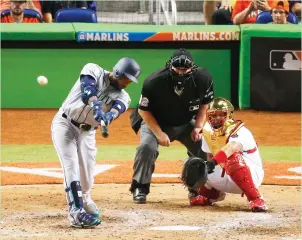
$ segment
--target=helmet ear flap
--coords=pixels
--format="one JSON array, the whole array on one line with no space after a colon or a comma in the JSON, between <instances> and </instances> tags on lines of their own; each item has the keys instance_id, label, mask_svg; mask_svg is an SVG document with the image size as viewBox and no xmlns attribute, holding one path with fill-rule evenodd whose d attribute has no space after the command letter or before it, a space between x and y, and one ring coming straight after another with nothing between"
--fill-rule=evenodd
<instances>
[{"instance_id":1,"label":"helmet ear flap","mask_svg":"<svg viewBox=\"0 0 302 240\"><path fill-rule=\"evenodd\" d=\"M119 70L117 69L115 69L114 73L117 80L120 76L118 75L120 75L119 72Z\"/></svg>"}]
</instances>

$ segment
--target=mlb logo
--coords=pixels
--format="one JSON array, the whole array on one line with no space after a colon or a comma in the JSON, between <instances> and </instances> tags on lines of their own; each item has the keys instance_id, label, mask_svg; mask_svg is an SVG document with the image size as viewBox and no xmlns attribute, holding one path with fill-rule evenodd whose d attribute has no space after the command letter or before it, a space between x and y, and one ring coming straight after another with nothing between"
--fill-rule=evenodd
<instances>
[{"instance_id":1,"label":"mlb logo","mask_svg":"<svg viewBox=\"0 0 302 240\"><path fill-rule=\"evenodd\" d=\"M302 51L288 50L273 50L271 51L270 52L270 69L273 70L293 71L301 71L302 67L301 65L302 63L301 59L302 57Z\"/></svg>"}]
</instances>

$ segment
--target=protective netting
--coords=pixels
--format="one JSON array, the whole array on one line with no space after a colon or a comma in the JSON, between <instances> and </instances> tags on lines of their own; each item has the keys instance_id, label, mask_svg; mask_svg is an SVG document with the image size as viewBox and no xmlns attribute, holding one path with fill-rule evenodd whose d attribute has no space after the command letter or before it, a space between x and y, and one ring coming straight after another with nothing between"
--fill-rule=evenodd
<instances>
[{"instance_id":1,"label":"protective netting","mask_svg":"<svg viewBox=\"0 0 302 240\"><path fill-rule=\"evenodd\" d=\"M102 0L97 2L98 21L104 23L112 23L135 24L146 24L169 25L193 24L204 24L203 9L203 1L199 0L192 1L182 0L143 0L139 1L125 0L121 1L111 0Z\"/></svg>"}]
</instances>

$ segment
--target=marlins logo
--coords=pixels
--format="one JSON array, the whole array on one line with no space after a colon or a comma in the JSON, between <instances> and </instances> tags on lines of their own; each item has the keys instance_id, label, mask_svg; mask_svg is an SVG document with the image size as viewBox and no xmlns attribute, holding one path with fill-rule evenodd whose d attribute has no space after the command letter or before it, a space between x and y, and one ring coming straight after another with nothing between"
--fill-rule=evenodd
<instances>
[{"instance_id":1,"label":"marlins logo","mask_svg":"<svg viewBox=\"0 0 302 240\"><path fill-rule=\"evenodd\" d=\"M301 59L302 55L302 51L288 50L272 50L270 53L270 69L273 70L280 70L287 71L285 70L297 71L301 71L302 67L301 65L302 63Z\"/></svg>"}]
</instances>

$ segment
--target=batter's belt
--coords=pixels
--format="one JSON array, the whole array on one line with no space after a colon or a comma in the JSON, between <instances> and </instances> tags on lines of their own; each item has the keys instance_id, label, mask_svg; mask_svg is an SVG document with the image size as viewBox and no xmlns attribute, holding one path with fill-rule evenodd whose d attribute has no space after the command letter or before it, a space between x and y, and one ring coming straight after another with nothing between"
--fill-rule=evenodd
<instances>
[{"instance_id":1,"label":"batter's belt","mask_svg":"<svg viewBox=\"0 0 302 240\"><path fill-rule=\"evenodd\" d=\"M88 124L83 123L79 123L75 121L72 119L70 119L70 121L73 125L82 130L87 131L91 130L92 126ZM64 113L62 115L63 118L68 119L67 115Z\"/></svg>"}]
</instances>

